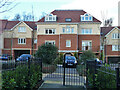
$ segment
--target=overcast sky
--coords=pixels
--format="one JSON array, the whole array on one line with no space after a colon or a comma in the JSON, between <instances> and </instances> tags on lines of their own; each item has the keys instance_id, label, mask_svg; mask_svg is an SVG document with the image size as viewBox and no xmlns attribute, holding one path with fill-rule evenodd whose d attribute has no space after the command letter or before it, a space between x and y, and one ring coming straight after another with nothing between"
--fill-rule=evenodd
<instances>
[{"instance_id":1,"label":"overcast sky","mask_svg":"<svg viewBox=\"0 0 120 90\"><path fill-rule=\"evenodd\" d=\"M82 9L94 16L98 19L102 21L103 16L105 18L113 18L113 25L116 26L118 25L118 1L120 1L120 0L16 0L16 3L19 3L15 8L8 12L4 13L0 15L0 19L4 19L2 18L6 16L10 18L8 19L12 19L16 13L18 13L22 14L24 12L28 12L26 13L32 12L32 6L33 4L34 14L38 19L40 17L42 12L49 13L54 10L57 9Z\"/></svg>"}]
</instances>

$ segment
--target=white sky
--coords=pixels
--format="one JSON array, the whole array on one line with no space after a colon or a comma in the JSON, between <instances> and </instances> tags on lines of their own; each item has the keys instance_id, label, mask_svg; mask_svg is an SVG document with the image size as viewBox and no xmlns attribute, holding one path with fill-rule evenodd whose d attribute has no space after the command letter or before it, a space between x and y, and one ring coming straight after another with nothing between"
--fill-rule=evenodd
<instances>
[{"instance_id":1,"label":"white sky","mask_svg":"<svg viewBox=\"0 0 120 90\"><path fill-rule=\"evenodd\" d=\"M0 15L0 18L3 18L5 16L10 16L9 20L10 19L13 18L16 13L18 13L22 14L23 11L24 13L24 11L28 13L31 12L32 8L32 4L34 8L34 15L38 17L40 17L41 13L44 12L49 13L55 9L82 9L94 16L98 19L102 21L103 15L102 17L101 12L104 12L104 17L107 18L111 18L112 16L113 20L113 25L116 26L118 25L118 1L120 1L120 0L19 0L20 4L15 8L12 10L8 12L4 13ZM17 2L19 1L17 0L16 0Z\"/></svg>"}]
</instances>

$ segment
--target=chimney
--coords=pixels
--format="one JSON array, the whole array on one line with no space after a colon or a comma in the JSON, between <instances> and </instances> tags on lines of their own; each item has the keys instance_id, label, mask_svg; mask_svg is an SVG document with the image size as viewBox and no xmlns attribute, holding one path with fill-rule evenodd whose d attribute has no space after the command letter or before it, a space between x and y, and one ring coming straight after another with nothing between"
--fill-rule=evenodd
<instances>
[{"instance_id":1,"label":"chimney","mask_svg":"<svg viewBox=\"0 0 120 90\"><path fill-rule=\"evenodd\" d=\"M118 26L120 26L120 0L118 3Z\"/></svg>"}]
</instances>

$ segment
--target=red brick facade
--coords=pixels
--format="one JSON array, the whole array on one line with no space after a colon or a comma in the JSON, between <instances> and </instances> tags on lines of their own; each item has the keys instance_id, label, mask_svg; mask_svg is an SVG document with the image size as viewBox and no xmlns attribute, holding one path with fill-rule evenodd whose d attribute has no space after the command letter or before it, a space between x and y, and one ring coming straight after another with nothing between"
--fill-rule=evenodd
<instances>
[{"instance_id":1,"label":"red brick facade","mask_svg":"<svg viewBox=\"0 0 120 90\"><path fill-rule=\"evenodd\" d=\"M21 47L21 50L26 50L30 50L30 55L32 51L31 52L32 44L32 39L30 38L26 38L26 44L18 44L18 38L12 38L14 39L8 38L4 38L4 49L2 51L3 54L6 54L11 55L11 51L14 58L14 50L19 50L20 50ZM37 45L35 43L34 46L34 53L35 53ZM11 42L12 43L13 47L12 45L12 52L11 49ZM13 41L11 41L11 40L12 40ZM18 48L19 49L17 49L17 48Z\"/></svg>"},{"instance_id":2,"label":"red brick facade","mask_svg":"<svg viewBox=\"0 0 120 90\"><path fill-rule=\"evenodd\" d=\"M78 35L77 37L77 34L61 34L60 36L58 35L38 35L38 43L37 41L38 45L36 46L39 46L45 43L45 40L55 40L55 42L56 46L60 49L58 50L74 50L75 51L79 49L79 51L82 51L82 40L88 40L92 41L92 51L96 53L97 51L99 54L100 50L100 35ZM66 47L66 40L71 40L71 47Z\"/></svg>"},{"instance_id":3,"label":"red brick facade","mask_svg":"<svg viewBox=\"0 0 120 90\"><path fill-rule=\"evenodd\" d=\"M77 50L77 35L75 34L64 34L60 35L60 50ZM71 40L71 47L66 47L66 40Z\"/></svg>"},{"instance_id":4,"label":"red brick facade","mask_svg":"<svg viewBox=\"0 0 120 90\"><path fill-rule=\"evenodd\" d=\"M79 35L78 38L78 45L79 43L78 47L81 52L82 50L82 40L91 40L92 42L92 51L95 52L99 52L100 50L100 35Z\"/></svg>"},{"instance_id":5,"label":"red brick facade","mask_svg":"<svg viewBox=\"0 0 120 90\"><path fill-rule=\"evenodd\" d=\"M120 51L112 51L112 45L107 45L106 48L106 55L109 56L115 56L113 55L117 56L120 55Z\"/></svg>"},{"instance_id":6,"label":"red brick facade","mask_svg":"<svg viewBox=\"0 0 120 90\"><path fill-rule=\"evenodd\" d=\"M45 44L45 40L55 40L55 44L59 49L59 35L38 35L37 38L37 46L42 46L40 45Z\"/></svg>"}]
</instances>

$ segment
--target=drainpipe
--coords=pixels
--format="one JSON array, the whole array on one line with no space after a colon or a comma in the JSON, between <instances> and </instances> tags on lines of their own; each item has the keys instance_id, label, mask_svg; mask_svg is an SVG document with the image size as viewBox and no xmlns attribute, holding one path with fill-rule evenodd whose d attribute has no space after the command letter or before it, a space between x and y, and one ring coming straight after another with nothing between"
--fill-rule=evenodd
<instances>
[{"instance_id":1,"label":"drainpipe","mask_svg":"<svg viewBox=\"0 0 120 90\"><path fill-rule=\"evenodd\" d=\"M59 28L59 52L60 50L60 33L61 33Z\"/></svg>"}]
</instances>

